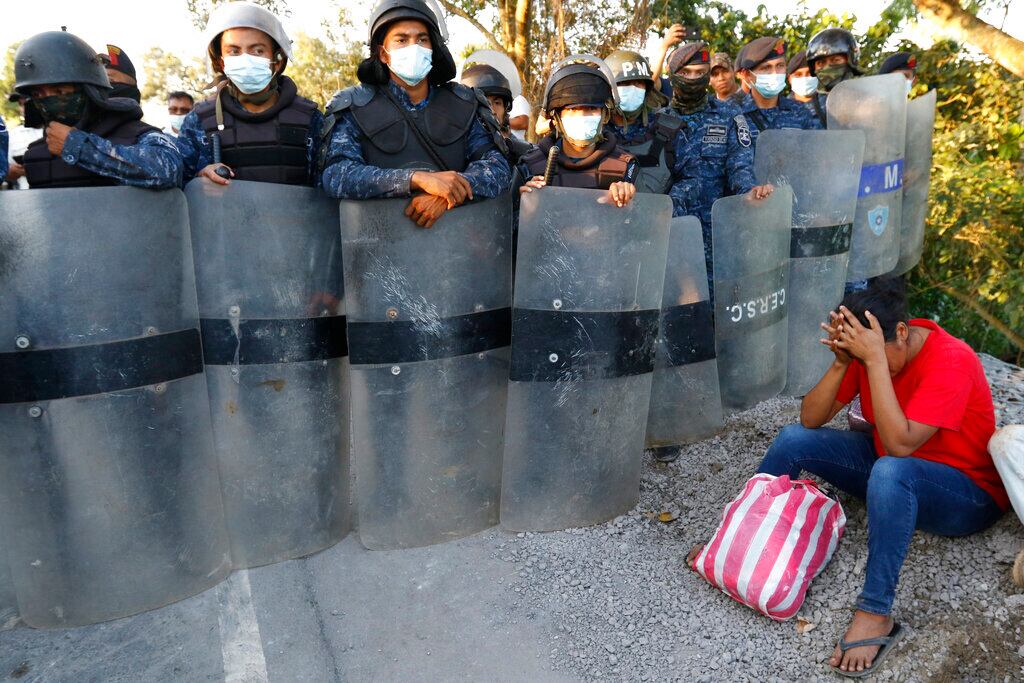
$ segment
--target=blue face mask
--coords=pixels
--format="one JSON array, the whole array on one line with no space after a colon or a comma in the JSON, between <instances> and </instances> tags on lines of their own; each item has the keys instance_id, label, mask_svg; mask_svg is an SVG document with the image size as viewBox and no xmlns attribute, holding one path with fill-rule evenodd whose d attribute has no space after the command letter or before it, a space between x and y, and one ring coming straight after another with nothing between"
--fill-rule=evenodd
<instances>
[{"instance_id":1,"label":"blue face mask","mask_svg":"<svg viewBox=\"0 0 1024 683\"><path fill-rule=\"evenodd\" d=\"M621 111L630 114L639 110L645 101L647 91L644 87L633 86L618 86L617 89L619 97Z\"/></svg>"},{"instance_id":2,"label":"blue face mask","mask_svg":"<svg viewBox=\"0 0 1024 683\"><path fill-rule=\"evenodd\" d=\"M254 94L266 89L273 76L270 59L246 54L223 57L224 67L224 73L240 92L246 94Z\"/></svg>"},{"instance_id":3,"label":"blue face mask","mask_svg":"<svg viewBox=\"0 0 1024 683\"><path fill-rule=\"evenodd\" d=\"M775 97L781 93L785 87L786 83L786 78L784 74L757 74L754 86L761 95L767 98Z\"/></svg>"},{"instance_id":4,"label":"blue face mask","mask_svg":"<svg viewBox=\"0 0 1024 683\"><path fill-rule=\"evenodd\" d=\"M560 117L562 127L565 137L578 146L582 147L594 142L600 133L603 119L602 114L592 115L573 115Z\"/></svg>"},{"instance_id":5,"label":"blue face mask","mask_svg":"<svg viewBox=\"0 0 1024 683\"><path fill-rule=\"evenodd\" d=\"M818 78L811 76L806 77L795 77L791 79L791 85L793 93L802 97L808 97L812 95L817 91L818 85Z\"/></svg>"},{"instance_id":6,"label":"blue face mask","mask_svg":"<svg viewBox=\"0 0 1024 683\"><path fill-rule=\"evenodd\" d=\"M389 69L410 86L416 86L428 75L432 67L432 51L419 45L406 46L392 51L387 51L390 58Z\"/></svg>"}]
</instances>

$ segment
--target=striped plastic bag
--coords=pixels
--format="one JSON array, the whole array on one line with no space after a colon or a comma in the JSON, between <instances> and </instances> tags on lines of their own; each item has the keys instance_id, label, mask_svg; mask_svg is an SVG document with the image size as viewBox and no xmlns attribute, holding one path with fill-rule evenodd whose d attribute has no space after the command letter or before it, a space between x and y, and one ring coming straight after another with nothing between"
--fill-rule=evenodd
<instances>
[{"instance_id":1,"label":"striped plastic bag","mask_svg":"<svg viewBox=\"0 0 1024 683\"><path fill-rule=\"evenodd\" d=\"M775 620L788 620L798 612L810 583L827 565L845 529L846 517L838 501L826 495L812 481L758 474L749 479L740 495L726 506L721 523L711 539L693 561L693 568L711 584L740 602Z\"/></svg>"}]
</instances>

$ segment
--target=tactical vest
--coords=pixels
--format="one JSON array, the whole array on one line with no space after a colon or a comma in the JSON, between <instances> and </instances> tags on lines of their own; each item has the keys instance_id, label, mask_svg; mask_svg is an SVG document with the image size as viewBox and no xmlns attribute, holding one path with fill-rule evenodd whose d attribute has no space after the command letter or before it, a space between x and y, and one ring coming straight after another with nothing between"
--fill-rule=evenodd
<instances>
[{"instance_id":1,"label":"tactical vest","mask_svg":"<svg viewBox=\"0 0 1024 683\"><path fill-rule=\"evenodd\" d=\"M318 107L314 102L298 96L294 81L281 76L278 101L269 109L256 113L247 110L224 90L220 91L224 123L224 130L218 130L216 115L216 95L198 104L195 108L202 127L207 134L220 133L222 162L235 171L235 179L296 185L310 185L308 152L311 122Z\"/></svg>"},{"instance_id":2,"label":"tactical vest","mask_svg":"<svg viewBox=\"0 0 1024 683\"><path fill-rule=\"evenodd\" d=\"M589 157L580 161L573 161L559 151L550 182L551 186L571 187L585 189L608 189L612 183L624 180L630 162L635 157L617 145L616 138L607 133L605 139ZM554 143L554 137L548 136L541 140L535 149L522 158L522 163L526 165L530 176L545 176L548 153Z\"/></svg>"},{"instance_id":3,"label":"tactical vest","mask_svg":"<svg viewBox=\"0 0 1024 683\"><path fill-rule=\"evenodd\" d=\"M619 143L621 147L635 156L640 167L636 183L637 191L658 194L667 194L672 184L672 171L675 161L674 140L684 121L673 112L665 111L656 114L643 138L629 144Z\"/></svg>"},{"instance_id":4,"label":"tactical vest","mask_svg":"<svg viewBox=\"0 0 1024 683\"><path fill-rule=\"evenodd\" d=\"M116 179L94 173L77 165L69 165L58 156L51 155L44 138L30 144L25 152L23 164L30 189L49 188L109 186L120 184ZM159 132L159 129L141 121L142 113L140 108L125 112L103 110L103 115L101 119L82 128L83 132L95 134L117 145L134 145L144 135L150 132Z\"/></svg>"},{"instance_id":5,"label":"tactical vest","mask_svg":"<svg viewBox=\"0 0 1024 683\"><path fill-rule=\"evenodd\" d=\"M369 102L364 105L353 103L351 110L354 119L362 134L361 147L367 165L385 168L412 168L435 171L442 170L428 147L427 140L448 170L461 171L465 170L468 134L477 114L478 102L473 90L457 84L447 83L434 90L428 103L422 110L410 111L393 99L386 86L373 87L374 93Z\"/></svg>"}]
</instances>

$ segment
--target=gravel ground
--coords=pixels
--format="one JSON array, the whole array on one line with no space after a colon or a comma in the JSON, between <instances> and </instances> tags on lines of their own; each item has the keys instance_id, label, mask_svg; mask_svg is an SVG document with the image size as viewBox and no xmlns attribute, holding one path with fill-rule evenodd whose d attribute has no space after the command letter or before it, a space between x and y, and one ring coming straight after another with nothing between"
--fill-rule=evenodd
<instances>
[{"instance_id":1,"label":"gravel ground","mask_svg":"<svg viewBox=\"0 0 1024 683\"><path fill-rule=\"evenodd\" d=\"M831 563L812 585L799 615L814 627L798 634L795 621L777 624L716 591L683 565L689 547L708 538L719 521L720 511L752 473L775 433L798 418L798 400L779 398L730 417L721 435L686 448L677 462L666 466L649 460L645 469L639 506L631 512L601 526L550 533L498 537L495 556L513 564L520 579L508 588L528 615L543 613L555 626L550 641L551 667L589 680L642 681L682 680L715 681L835 679L826 662L848 621L862 583L867 551L866 513L862 503L847 496L840 497L848 518L847 530ZM947 539L918 532L903 570L895 614L909 632L888 660L875 680L1004 681L1024 679L1024 592L1012 585L1009 568L1024 543L1022 526L1012 511L988 531L968 538ZM982 356L993 387L999 425L1024 422L1024 370ZM657 520L663 511L677 516L668 524ZM837 417L837 424L845 424L845 413Z\"/></svg>"}]
</instances>

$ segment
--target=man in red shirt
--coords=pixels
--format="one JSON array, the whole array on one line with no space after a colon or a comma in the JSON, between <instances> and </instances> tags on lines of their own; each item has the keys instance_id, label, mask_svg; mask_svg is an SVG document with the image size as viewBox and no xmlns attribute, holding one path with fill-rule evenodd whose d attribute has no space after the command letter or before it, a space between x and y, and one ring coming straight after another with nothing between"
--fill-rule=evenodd
<instances>
[{"instance_id":1,"label":"man in red shirt","mask_svg":"<svg viewBox=\"0 0 1024 683\"><path fill-rule=\"evenodd\" d=\"M994 523L1008 507L1008 498L986 447L995 430L994 411L989 387L976 353L930 320L909 319L902 280L882 277L865 290L850 293L824 328L829 337L821 341L835 353L835 361L816 386L802 399L800 424L784 428L766 453L758 472L799 478L801 471L813 473L840 489L867 501L869 548L865 582L852 623L829 661L837 673L859 678L874 670L903 632L890 615L898 579L915 528L946 536L962 536L982 530ZM871 433L820 429L859 393L866 420L874 427Z\"/></svg>"}]
</instances>

